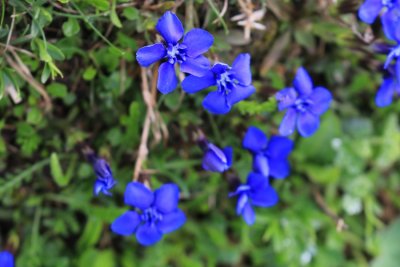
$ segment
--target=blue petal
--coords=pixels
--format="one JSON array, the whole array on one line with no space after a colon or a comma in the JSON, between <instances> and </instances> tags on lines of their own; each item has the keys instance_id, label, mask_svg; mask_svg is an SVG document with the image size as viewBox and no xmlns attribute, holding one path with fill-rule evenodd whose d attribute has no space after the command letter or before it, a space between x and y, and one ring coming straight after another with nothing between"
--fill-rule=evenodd
<instances>
[{"instance_id":1,"label":"blue petal","mask_svg":"<svg viewBox=\"0 0 400 267\"><path fill-rule=\"evenodd\" d=\"M292 108L288 109L280 125L279 130L280 134L284 136L286 136L291 135L294 131L296 123L297 117L297 113L296 109Z\"/></svg>"},{"instance_id":2,"label":"blue petal","mask_svg":"<svg viewBox=\"0 0 400 267\"><path fill-rule=\"evenodd\" d=\"M0 251L0 266L3 267L14 267L14 257L10 252L6 251L2 251L1 253Z\"/></svg>"},{"instance_id":3,"label":"blue petal","mask_svg":"<svg viewBox=\"0 0 400 267\"><path fill-rule=\"evenodd\" d=\"M315 133L316 131L319 127L319 117L309 112L303 112L299 114L297 122L297 125L299 133L304 137L308 137Z\"/></svg>"},{"instance_id":4,"label":"blue petal","mask_svg":"<svg viewBox=\"0 0 400 267\"><path fill-rule=\"evenodd\" d=\"M396 82L391 78L387 78L389 79L384 79L381 86L378 91L375 98L376 105L379 107L384 107L389 105L392 103L392 99L395 92Z\"/></svg>"},{"instance_id":5,"label":"blue petal","mask_svg":"<svg viewBox=\"0 0 400 267\"><path fill-rule=\"evenodd\" d=\"M183 41L182 43L187 46L187 55L190 57L194 58L208 51L209 49L212 45L214 41L214 39L212 35L208 32L202 29L196 28L191 30L184 36Z\"/></svg>"},{"instance_id":6,"label":"blue petal","mask_svg":"<svg viewBox=\"0 0 400 267\"><path fill-rule=\"evenodd\" d=\"M270 173L270 164L267 157L265 155L261 154L257 154L254 156L253 163L253 167L254 171L261 174L266 177L268 177Z\"/></svg>"},{"instance_id":7,"label":"blue petal","mask_svg":"<svg viewBox=\"0 0 400 267\"><path fill-rule=\"evenodd\" d=\"M163 94L167 94L173 91L174 91L177 86L178 82L175 72L175 70L174 65L167 62L163 62L159 68L158 73L159 77L158 75L157 87L159 91Z\"/></svg>"},{"instance_id":8,"label":"blue petal","mask_svg":"<svg viewBox=\"0 0 400 267\"><path fill-rule=\"evenodd\" d=\"M207 152L204 155L202 164L204 169L209 171L218 172L223 172L229 168L228 164L228 160L226 156L223 151L214 145L209 143Z\"/></svg>"},{"instance_id":9,"label":"blue petal","mask_svg":"<svg viewBox=\"0 0 400 267\"><path fill-rule=\"evenodd\" d=\"M292 88L286 88L276 93L276 99L278 102L278 110L281 111L285 109L294 105L296 100L297 100L298 95L295 89L291 87Z\"/></svg>"},{"instance_id":10,"label":"blue petal","mask_svg":"<svg viewBox=\"0 0 400 267\"><path fill-rule=\"evenodd\" d=\"M156 243L161 239L163 235L156 225L153 223L148 223L138 227L136 234L137 241L142 245L144 246L148 246L152 245Z\"/></svg>"},{"instance_id":11,"label":"blue petal","mask_svg":"<svg viewBox=\"0 0 400 267\"><path fill-rule=\"evenodd\" d=\"M283 179L287 177L290 173L290 165L287 159L283 158L271 158L269 159L270 169L270 175L275 178L278 179Z\"/></svg>"},{"instance_id":12,"label":"blue petal","mask_svg":"<svg viewBox=\"0 0 400 267\"><path fill-rule=\"evenodd\" d=\"M132 182L127 185L125 192L124 198L125 200L125 204L135 207L136 207L143 210L151 206L154 200L154 194L146 187L141 183L137 182Z\"/></svg>"},{"instance_id":13,"label":"blue petal","mask_svg":"<svg viewBox=\"0 0 400 267\"><path fill-rule=\"evenodd\" d=\"M98 176L105 179L113 175L112 174L112 173L108 163L103 159L99 158L97 159L96 159L93 165L93 167L97 176Z\"/></svg>"},{"instance_id":14,"label":"blue petal","mask_svg":"<svg viewBox=\"0 0 400 267\"><path fill-rule=\"evenodd\" d=\"M263 190L268 187L269 187L269 182L268 178L260 174L254 172L250 172L247 178L247 185L250 186L250 190L253 191Z\"/></svg>"},{"instance_id":15,"label":"blue petal","mask_svg":"<svg viewBox=\"0 0 400 267\"><path fill-rule=\"evenodd\" d=\"M236 213L237 215L241 215L242 214L244 209L248 202L248 198L247 193L244 193L240 194L237 202L236 209Z\"/></svg>"},{"instance_id":16,"label":"blue petal","mask_svg":"<svg viewBox=\"0 0 400 267\"><path fill-rule=\"evenodd\" d=\"M313 91L311 95L310 94L309 99L313 102L309 110L314 114L316 115L320 115L326 112L329 108L330 104L332 100L332 96L330 92L325 88L321 87L316 87Z\"/></svg>"},{"instance_id":17,"label":"blue petal","mask_svg":"<svg viewBox=\"0 0 400 267\"><path fill-rule=\"evenodd\" d=\"M395 37L398 35L397 32L398 24L396 16L397 16L398 11L394 9L391 10L386 12L381 16L381 21L383 28L385 34L388 39L393 40L399 40L399 39Z\"/></svg>"},{"instance_id":18,"label":"blue petal","mask_svg":"<svg viewBox=\"0 0 400 267\"><path fill-rule=\"evenodd\" d=\"M268 145L267 153L270 159L271 158L286 158L290 154L293 149L294 145L293 141L285 137L277 136L272 136Z\"/></svg>"},{"instance_id":19,"label":"blue petal","mask_svg":"<svg viewBox=\"0 0 400 267\"><path fill-rule=\"evenodd\" d=\"M239 54L232 64L232 68L231 70L235 77L242 85L246 85L247 86L251 84L252 80L252 78L250 66L250 54L246 53L247 54Z\"/></svg>"},{"instance_id":20,"label":"blue petal","mask_svg":"<svg viewBox=\"0 0 400 267\"><path fill-rule=\"evenodd\" d=\"M224 114L228 113L231 109L231 105L227 103L226 96L222 93L217 92L219 91L213 91L215 92L211 92L204 98L203 103L203 107L211 113L216 114Z\"/></svg>"},{"instance_id":21,"label":"blue petal","mask_svg":"<svg viewBox=\"0 0 400 267\"><path fill-rule=\"evenodd\" d=\"M103 182L100 180L96 180L94 184L93 192L96 197L103 189L104 187L104 182Z\"/></svg>"},{"instance_id":22,"label":"blue petal","mask_svg":"<svg viewBox=\"0 0 400 267\"><path fill-rule=\"evenodd\" d=\"M247 131L243 140L242 144L244 148L256 153L257 152L261 151L267 148L268 142L267 136L258 128L254 126L250 126Z\"/></svg>"},{"instance_id":23,"label":"blue petal","mask_svg":"<svg viewBox=\"0 0 400 267\"><path fill-rule=\"evenodd\" d=\"M167 11L159 20L156 26L157 31L158 31L165 40L168 43L175 44L182 38L184 31L183 25L182 24L179 19L176 15L169 11Z\"/></svg>"},{"instance_id":24,"label":"blue petal","mask_svg":"<svg viewBox=\"0 0 400 267\"><path fill-rule=\"evenodd\" d=\"M115 233L126 236L131 235L135 232L137 227L140 223L141 222L140 217L135 211L127 211L116 219L114 221L111 226L111 230Z\"/></svg>"},{"instance_id":25,"label":"blue petal","mask_svg":"<svg viewBox=\"0 0 400 267\"><path fill-rule=\"evenodd\" d=\"M264 188L261 190L253 191L249 192L249 197L251 200L251 204L255 206L264 207L269 207L273 206L277 203L279 198L277 193L274 189L273 187L269 186Z\"/></svg>"},{"instance_id":26,"label":"blue petal","mask_svg":"<svg viewBox=\"0 0 400 267\"><path fill-rule=\"evenodd\" d=\"M200 77L204 76L207 72L209 72L210 65L209 61L206 57L202 56L197 56L199 57L193 58L188 57L183 63L182 62L180 68L181 72L187 73L196 76Z\"/></svg>"},{"instance_id":27,"label":"blue petal","mask_svg":"<svg viewBox=\"0 0 400 267\"><path fill-rule=\"evenodd\" d=\"M396 78L399 82L400 78L400 59L398 56L396 59L395 68Z\"/></svg>"},{"instance_id":28,"label":"blue petal","mask_svg":"<svg viewBox=\"0 0 400 267\"><path fill-rule=\"evenodd\" d=\"M245 99L252 95L256 91L254 87L255 86L249 85L251 86L241 86L237 84L233 90L228 94L228 100L231 105L233 105L239 102L240 101Z\"/></svg>"},{"instance_id":29,"label":"blue petal","mask_svg":"<svg viewBox=\"0 0 400 267\"><path fill-rule=\"evenodd\" d=\"M364 22L368 24L372 24L378 15L382 7L382 0L366 0L361 6L359 9L358 14L360 19Z\"/></svg>"},{"instance_id":30,"label":"blue petal","mask_svg":"<svg viewBox=\"0 0 400 267\"><path fill-rule=\"evenodd\" d=\"M294 87L301 96L305 96L309 95L312 91L313 87L312 81L309 75L306 70L302 67L300 67L297 72L295 78L293 82Z\"/></svg>"},{"instance_id":31,"label":"blue petal","mask_svg":"<svg viewBox=\"0 0 400 267\"><path fill-rule=\"evenodd\" d=\"M139 64L144 67L148 67L149 66L155 62L160 60L166 56L166 50L163 44L159 43L154 44L146 46L139 49L136 54L136 58Z\"/></svg>"},{"instance_id":32,"label":"blue petal","mask_svg":"<svg viewBox=\"0 0 400 267\"><path fill-rule=\"evenodd\" d=\"M250 203L248 202L244 208L242 214L244 221L249 225L253 225L255 221L255 214L253 209Z\"/></svg>"},{"instance_id":33,"label":"blue petal","mask_svg":"<svg viewBox=\"0 0 400 267\"><path fill-rule=\"evenodd\" d=\"M176 210L178 206L179 196L179 189L177 185L170 183L172 184L165 184L155 191L155 198L154 205L157 209L163 213L168 213L172 212Z\"/></svg>"},{"instance_id":34,"label":"blue petal","mask_svg":"<svg viewBox=\"0 0 400 267\"><path fill-rule=\"evenodd\" d=\"M204 76L200 77L198 77L191 75L187 76L183 81L181 85L184 91L190 94L195 93L208 87L216 85L216 82L214 74L212 71L207 71Z\"/></svg>"},{"instance_id":35,"label":"blue petal","mask_svg":"<svg viewBox=\"0 0 400 267\"><path fill-rule=\"evenodd\" d=\"M233 148L229 146L230 147L225 147L223 150L224 153L226 157L227 161L227 166L228 168L231 167L233 160Z\"/></svg>"},{"instance_id":36,"label":"blue petal","mask_svg":"<svg viewBox=\"0 0 400 267\"><path fill-rule=\"evenodd\" d=\"M211 69L212 72L216 74L221 74L225 72L230 70L230 66L224 63L216 63L216 65L215 63Z\"/></svg>"},{"instance_id":37,"label":"blue petal","mask_svg":"<svg viewBox=\"0 0 400 267\"><path fill-rule=\"evenodd\" d=\"M157 227L161 233L166 234L176 230L183 226L183 225L186 221L186 217L184 213L180 210L179 209L175 211L174 212L163 215L163 216L162 220L158 222Z\"/></svg>"}]
</instances>

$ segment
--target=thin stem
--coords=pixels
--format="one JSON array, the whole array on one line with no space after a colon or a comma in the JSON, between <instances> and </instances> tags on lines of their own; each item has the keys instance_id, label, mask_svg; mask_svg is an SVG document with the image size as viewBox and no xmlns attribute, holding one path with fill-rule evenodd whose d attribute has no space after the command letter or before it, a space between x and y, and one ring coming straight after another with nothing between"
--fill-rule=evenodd
<instances>
[{"instance_id":1,"label":"thin stem","mask_svg":"<svg viewBox=\"0 0 400 267\"><path fill-rule=\"evenodd\" d=\"M224 20L221 16L221 14L218 10L214 4L215 3L211 0L207 0L208 3L213 11L217 16L223 27L226 35L227 34L229 33L229 30Z\"/></svg>"}]
</instances>

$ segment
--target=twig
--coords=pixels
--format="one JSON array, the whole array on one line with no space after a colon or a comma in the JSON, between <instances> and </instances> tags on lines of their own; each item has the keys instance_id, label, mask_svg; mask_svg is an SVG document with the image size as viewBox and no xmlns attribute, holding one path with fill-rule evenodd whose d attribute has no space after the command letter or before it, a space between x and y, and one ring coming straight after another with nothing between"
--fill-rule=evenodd
<instances>
[{"instance_id":1,"label":"twig","mask_svg":"<svg viewBox=\"0 0 400 267\"><path fill-rule=\"evenodd\" d=\"M228 0L224 0L224 4L220 14L219 13L217 19L215 19L212 23L214 24L221 20L227 11L228 5Z\"/></svg>"},{"instance_id":2,"label":"twig","mask_svg":"<svg viewBox=\"0 0 400 267\"><path fill-rule=\"evenodd\" d=\"M15 50L15 51L23 53L33 58L36 58L36 55L27 50L13 46L9 44L6 44L0 43L0 46L5 47L7 47L9 51L10 50ZM0 51L1 53L5 53L6 51L6 49L2 51Z\"/></svg>"},{"instance_id":3,"label":"twig","mask_svg":"<svg viewBox=\"0 0 400 267\"><path fill-rule=\"evenodd\" d=\"M6 43L4 51L4 53L7 51L8 47L9 44L11 39L14 26L15 22L15 8L13 8L13 15L11 16L12 20L11 18L11 24L8 36L7 37Z\"/></svg>"}]
</instances>

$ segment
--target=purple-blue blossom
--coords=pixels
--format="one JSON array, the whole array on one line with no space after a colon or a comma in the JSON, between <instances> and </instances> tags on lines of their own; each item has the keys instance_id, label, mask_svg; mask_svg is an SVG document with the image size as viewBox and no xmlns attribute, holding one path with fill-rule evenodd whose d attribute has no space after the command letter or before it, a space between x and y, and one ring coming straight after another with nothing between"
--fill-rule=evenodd
<instances>
[{"instance_id":1,"label":"purple-blue blossom","mask_svg":"<svg viewBox=\"0 0 400 267\"><path fill-rule=\"evenodd\" d=\"M251 152L253 156L253 171L267 177L271 176L278 179L286 178L290 173L290 165L287 158L293 149L294 145L293 141L285 137L279 136L272 136L269 141L267 137L258 127L250 126L243 140L243 147Z\"/></svg>"},{"instance_id":2,"label":"purple-blue blossom","mask_svg":"<svg viewBox=\"0 0 400 267\"><path fill-rule=\"evenodd\" d=\"M112 195L109 191L111 189L115 186L116 182L114 179L111 169L109 165L104 159L95 157L92 157L91 162L92 160L93 167L96 174L96 180L94 184L94 195L96 195L97 196L100 192L104 194L109 196Z\"/></svg>"},{"instance_id":3,"label":"purple-blue blossom","mask_svg":"<svg viewBox=\"0 0 400 267\"><path fill-rule=\"evenodd\" d=\"M14 267L14 257L10 252L6 251L1 251L0 254L0 267Z\"/></svg>"},{"instance_id":4,"label":"purple-blue blossom","mask_svg":"<svg viewBox=\"0 0 400 267\"><path fill-rule=\"evenodd\" d=\"M397 79L392 76L388 77L384 78L382 83L377 93L375 98L375 102L378 107L383 107L387 106L391 104L394 96L400 97L400 85Z\"/></svg>"},{"instance_id":5,"label":"purple-blue blossom","mask_svg":"<svg viewBox=\"0 0 400 267\"><path fill-rule=\"evenodd\" d=\"M136 210L127 211L119 217L112 223L111 228L114 233L126 236L135 234L137 240L141 245L146 246L152 245L158 242L164 235L180 228L185 223L186 219L185 214L178 208L179 194L179 189L177 185L173 184L165 184L153 192L142 184L137 182L132 182L127 185L124 199L126 204L132 206Z\"/></svg>"},{"instance_id":6,"label":"purple-blue blossom","mask_svg":"<svg viewBox=\"0 0 400 267\"><path fill-rule=\"evenodd\" d=\"M278 102L278 107L279 111L286 110L286 113L280 125L279 131L281 135L286 136L291 135L294 131L296 127L301 136L308 137L315 133L319 127L320 120L319 117L328 110L332 99L331 93L325 87L313 87L313 83L309 75L305 69L302 66L297 72L293 83L293 87L283 89L275 95Z\"/></svg>"},{"instance_id":7,"label":"purple-blue blossom","mask_svg":"<svg viewBox=\"0 0 400 267\"><path fill-rule=\"evenodd\" d=\"M214 39L212 35L203 29L195 28L191 30L184 35L184 29L182 23L176 15L168 10L157 22L156 29L163 38L163 42L157 43L140 48L137 52L136 57L139 64L145 68L160 60L165 59L166 61L161 64L158 71L158 76L157 87L160 92L164 94L170 93L176 88L178 81L175 71L175 64L178 63L182 72L191 74L197 76L202 76L209 70L209 60L202 55L212 46Z\"/></svg>"},{"instance_id":8,"label":"purple-blue blossom","mask_svg":"<svg viewBox=\"0 0 400 267\"><path fill-rule=\"evenodd\" d=\"M232 165L233 151L232 147L226 147L222 149L207 141L203 141L206 143L202 146L204 153L202 164L203 168L208 171L215 172L219 172L221 173L229 169Z\"/></svg>"},{"instance_id":9,"label":"purple-blue blossom","mask_svg":"<svg viewBox=\"0 0 400 267\"><path fill-rule=\"evenodd\" d=\"M183 90L191 94L207 88L211 86L217 86L217 90L209 93L202 102L205 109L214 114L225 114L229 112L233 105L255 93L255 89L252 83L252 78L250 66L250 54L239 54L232 64L232 67L223 63L216 63L203 77L198 77L190 75L183 80L182 85Z\"/></svg>"},{"instance_id":10,"label":"purple-blue blossom","mask_svg":"<svg viewBox=\"0 0 400 267\"><path fill-rule=\"evenodd\" d=\"M270 207L275 205L278 201L278 195L274 189L269 184L268 178L256 173L250 173L247 179L247 183L242 185L238 186L235 192L229 194L229 197L238 196L236 211L237 215L242 216L245 222L250 225L254 224L256 218L253 206L262 207Z\"/></svg>"},{"instance_id":11,"label":"purple-blue blossom","mask_svg":"<svg viewBox=\"0 0 400 267\"><path fill-rule=\"evenodd\" d=\"M360 7L358 11L359 18L364 22L368 24L372 24L378 16L382 9L384 9L383 15L384 15L388 12L387 11L392 9L398 7L398 0L366 0Z\"/></svg>"}]
</instances>

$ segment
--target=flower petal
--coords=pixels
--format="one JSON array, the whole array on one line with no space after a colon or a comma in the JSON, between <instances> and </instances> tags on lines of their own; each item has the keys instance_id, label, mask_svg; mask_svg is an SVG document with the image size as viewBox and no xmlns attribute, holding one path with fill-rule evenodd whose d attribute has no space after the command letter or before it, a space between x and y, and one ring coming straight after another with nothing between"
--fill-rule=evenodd
<instances>
[{"instance_id":1,"label":"flower petal","mask_svg":"<svg viewBox=\"0 0 400 267\"><path fill-rule=\"evenodd\" d=\"M96 196L100 195L99 194L103 189L105 185L103 181L102 183L102 181L97 179L94 184L93 190L93 194Z\"/></svg>"},{"instance_id":2,"label":"flower petal","mask_svg":"<svg viewBox=\"0 0 400 267\"><path fill-rule=\"evenodd\" d=\"M173 91L174 91L177 86L178 82L175 71L174 65L167 62L165 62L160 65L158 72L159 77L158 75L157 87L159 91L163 94L167 94Z\"/></svg>"},{"instance_id":3,"label":"flower petal","mask_svg":"<svg viewBox=\"0 0 400 267\"><path fill-rule=\"evenodd\" d=\"M237 84L233 90L228 94L227 98L230 104L233 105L239 102L240 101L245 99L252 95L256 91L254 87L255 86L249 85L251 86L241 86Z\"/></svg>"},{"instance_id":4,"label":"flower petal","mask_svg":"<svg viewBox=\"0 0 400 267\"><path fill-rule=\"evenodd\" d=\"M329 108L330 104L332 100L332 96L330 92L325 88L321 87L316 87L313 91L309 97L309 98L313 103L310 108L309 111L316 115L320 115L326 112Z\"/></svg>"},{"instance_id":5,"label":"flower petal","mask_svg":"<svg viewBox=\"0 0 400 267\"><path fill-rule=\"evenodd\" d=\"M184 31L183 25L182 24L178 17L173 13L169 11L168 11L164 13L164 14L158 21L156 28L157 30L165 40L168 43L175 44L182 38Z\"/></svg>"},{"instance_id":6,"label":"flower petal","mask_svg":"<svg viewBox=\"0 0 400 267\"><path fill-rule=\"evenodd\" d=\"M382 24L385 35L388 39L393 40L399 40L398 35L398 11L397 9L393 9L383 13L381 19ZM376 15L373 20L375 20L375 19L377 15Z\"/></svg>"},{"instance_id":7,"label":"flower petal","mask_svg":"<svg viewBox=\"0 0 400 267\"><path fill-rule=\"evenodd\" d=\"M273 187L269 186L264 188L263 189L263 190L252 191L249 193L249 197L251 200L251 204L255 206L264 207L269 207L273 206L277 203L279 198L277 193L274 189Z\"/></svg>"},{"instance_id":8,"label":"flower petal","mask_svg":"<svg viewBox=\"0 0 400 267\"><path fill-rule=\"evenodd\" d=\"M230 146L223 148L223 151L225 155L227 160L227 164L228 168L232 165L233 159L233 148Z\"/></svg>"},{"instance_id":9,"label":"flower petal","mask_svg":"<svg viewBox=\"0 0 400 267\"><path fill-rule=\"evenodd\" d=\"M372 24L380 12L381 8L383 7L382 4L382 0L366 0L360 7L358 11L359 18L364 22L368 24Z\"/></svg>"},{"instance_id":10,"label":"flower petal","mask_svg":"<svg viewBox=\"0 0 400 267\"><path fill-rule=\"evenodd\" d=\"M216 82L215 77L213 72L209 71L207 71L204 76L200 77L198 77L191 75L187 76L183 81L181 85L184 91L190 94L195 93L199 91L214 85L216 85Z\"/></svg>"},{"instance_id":11,"label":"flower petal","mask_svg":"<svg viewBox=\"0 0 400 267\"><path fill-rule=\"evenodd\" d=\"M136 234L137 241L142 245L145 246L149 246L154 244L161 240L161 239L163 235L161 232L154 223L148 223L138 227Z\"/></svg>"},{"instance_id":12,"label":"flower petal","mask_svg":"<svg viewBox=\"0 0 400 267\"><path fill-rule=\"evenodd\" d=\"M257 173L259 173L266 177L268 177L270 174L270 164L268 159L265 155L261 154L256 154L253 159L253 170Z\"/></svg>"},{"instance_id":13,"label":"flower petal","mask_svg":"<svg viewBox=\"0 0 400 267\"><path fill-rule=\"evenodd\" d=\"M267 148L268 142L267 136L258 128L254 126L250 126L247 131L243 139L242 145L244 148L249 150L253 152L258 152L263 150Z\"/></svg>"},{"instance_id":14,"label":"flower petal","mask_svg":"<svg viewBox=\"0 0 400 267\"><path fill-rule=\"evenodd\" d=\"M191 30L184 36L182 44L186 45L187 47L187 54L188 56L193 58L198 56L208 51L209 49L212 45L214 41L214 39L212 35L208 32L202 29L196 28L195 28Z\"/></svg>"},{"instance_id":15,"label":"flower petal","mask_svg":"<svg viewBox=\"0 0 400 267\"><path fill-rule=\"evenodd\" d=\"M185 73L191 74L195 76L201 77L207 73L208 72L209 72L210 65L209 61L206 57L202 56L197 56L199 57L193 58L188 57L181 65L180 70Z\"/></svg>"},{"instance_id":16,"label":"flower petal","mask_svg":"<svg viewBox=\"0 0 400 267\"><path fill-rule=\"evenodd\" d=\"M14 255L7 251L3 251L1 252L0 253L0 266L5 267L14 267Z\"/></svg>"},{"instance_id":17,"label":"flower petal","mask_svg":"<svg viewBox=\"0 0 400 267\"><path fill-rule=\"evenodd\" d=\"M239 195L236 207L236 213L237 215L241 215L243 212L244 208L248 202L248 197L246 193L243 193Z\"/></svg>"},{"instance_id":18,"label":"flower petal","mask_svg":"<svg viewBox=\"0 0 400 267\"><path fill-rule=\"evenodd\" d=\"M269 182L268 178L258 173L252 172L248 174L247 181L247 185L250 186L250 190L253 191L263 190L265 188L269 186Z\"/></svg>"},{"instance_id":19,"label":"flower petal","mask_svg":"<svg viewBox=\"0 0 400 267\"><path fill-rule=\"evenodd\" d=\"M384 79L381 86L378 91L375 98L375 102L378 107L384 107L389 105L392 103L392 99L395 92L396 82L391 78L387 78L389 79Z\"/></svg>"},{"instance_id":20,"label":"flower petal","mask_svg":"<svg viewBox=\"0 0 400 267\"><path fill-rule=\"evenodd\" d=\"M163 219L162 220L158 222L157 227L161 233L166 234L176 230L183 226L183 225L186 221L186 217L184 213L180 210L179 209L175 211L174 212L163 215Z\"/></svg>"},{"instance_id":21,"label":"flower petal","mask_svg":"<svg viewBox=\"0 0 400 267\"><path fill-rule=\"evenodd\" d=\"M278 110L281 111L294 105L295 101L297 100L298 94L294 88L290 87L291 88L285 88L280 91L276 93L275 97L278 102Z\"/></svg>"},{"instance_id":22,"label":"flower petal","mask_svg":"<svg viewBox=\"0 0 400 267\"><path fill-rule=\"evenodd\" d=\"M211 92L204 98L203 103L203 107L211 113L216 114L224 114L228 113L231 109L231 105L227 103L227 101L224 94L217 91L213 91L215 92Z\"/></svg>"},{"instance_id":23,"label":"flower petal","mask_svg":"<svg viewBox=\"0 0 400 267\"><path fill-rule=\"evenodd\" d=\"M288 138L280 136L272 136L268 144L267 154L270 159L273 158L286 158L290 154L293 149L294 145L294 142Z\"/></svg>"},{"instance_id":24,"label":"flower petal","mask_svg":"<svg viewBox=\"0 0 400 267\"><path fill-rule=\"evenodd\" d=\"M111 225L111 230L115 233L126 236L131 235L135 232L137 227L140 223L141 222L140 217L135 211L128 211L123 214L114 220L114 221Z\"/></svg>"},{"instance_id":25,"label":"flower petal","mask_svg":"<svg viewBox=\"0 0 400 267\"><path fill-rule=\"evenodd\" d=\"M300 67L297 71L296 75L293 82L294 87L301 96L305 96L309 95L312 91L313 87L313 84L311 79L309 75L306 70L302 67Z\"/></svg>"},{"instance_id":26,"label":"flower petal","mask_svg":"<svg viewBox=\"0 0 400 267\"><path fill-rule=\"evenodd\" d=\"M166 50L163 44L159 43L154 44L146 46L139 49L136 54L136 58L139 64L144 67L148 67L149 66L155 62L160 60L166 56Z\"/></svg>"},{"instance_id":27,"label":"flower petal","mask_svg":"<svg viewBox=\"0 0 400 267\"><path fill-rule=\"evenodd\" d=\"M255 214L253 209L250 203L248 202L243 209L242 216L247 225L253 225L255 221Z\"/></svg>"},{"instance_id":28,"label":"flower petal","mask_svg":"<svg viewBox=\"0 0 400 267\"><path fill-rule=\"evenodd\" d=\"M168 213L172 212L176 210L178 206L179 196L179 189L177 185L175 184L169 183L171 184L165 184L155 191L155 198L154 205L157 209L163 213Z\"/></svg>"},{"instance_id":29,"label":"flower petal","mask_svg":"<svg viewBox=\"0 0 400 267\"><path fill-rule=\"evenodd\" d=\"M315 133L315 132L319 127L319 117L309 112L303 112L299 114L297 122L297 125L299 133L304 137L308 137Z\"/></svg>"},{"instance_id":30,"label":"flower petal","mask_svg":"<svg viewBox=\"0 0 400 267\"><path fill-rule=\"evenodd\" d=\"M239 54L233 62L231 71L235 76L235 77L242 85L246 85L247 86L251 84L252 80L252 76L250 66L250 54L246 53L244 54Z\"/></svg>"},{"instance_id":31,"label":"flower petal","mask_svg":"<svg viewBox=\"0 0 400 267\"><path fill-rule=\"evenodd\" d=\"M204 155L202 165L205 170L215 172L223 172L229 168L228 164L228 160L224 152L220 149L214 145L210 143L209 145L208 143L208 149Z\"/></svg>"},{"instance_id":32,"label":"flower petal","mask_svg":"<svg viewBox=\"0 0 400 267\"><path fill-rule=\"evenodd\" d=\"M286 136L291 135L294 131L296 123L297 117L297 111L293 108L289 108L291 109L288 109L280 125L279 129L279 133L284 136Z\"/></svg>"},{"instance_id":33,"label":"flower petal","mask_svg":"<svg viewBox=\"0 0 400 267\"><path fill-rule=\"evenodd\" d=\"M146 187L141 183L137 182L132 182L127 185L125 192L124 198L125 200L125 204L142 209L142 210L147 208L150 207L154 200L154 194Z\"/></svg>"},{"instance_id":34,"label":"flower petal","mask_svg":"<svg viewBox=\"0 0 400 267\"><path fill-rule=\"evenodd\" d=\"M287 177L290 173L290 165L287 159L283 158L271 158L269 159L270 169L270 175L275 178L278 179L283 179Z\"/></svg>"}]
</instances>

